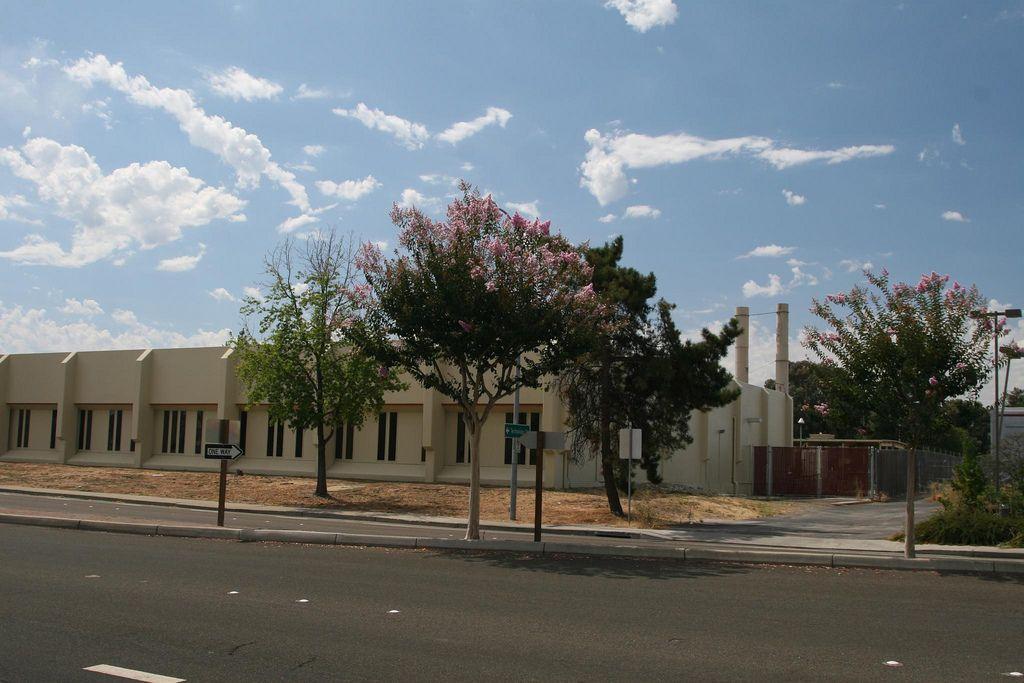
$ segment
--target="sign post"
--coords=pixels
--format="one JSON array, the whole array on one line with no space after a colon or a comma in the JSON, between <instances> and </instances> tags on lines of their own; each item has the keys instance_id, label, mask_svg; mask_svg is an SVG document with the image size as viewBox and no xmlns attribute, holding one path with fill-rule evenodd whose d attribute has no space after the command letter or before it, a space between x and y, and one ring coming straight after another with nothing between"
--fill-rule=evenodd
<instances>
[{"instance_id":1,"label":"sign post","mask_svg":"<svg viewBox=\"0 0 1024 683\"><path fill-rule=\"evenodd\" d=\"M627 510L627 524L631 527L631 496L632 462L635 459L640 459L642 452L642 433L641 429L635 428L624 428L619 430L619 459L627 459L627 493L628 497Z\"/></svg>"},{"instance_id":2,"label":"sign post","mask_svg":"<svg viewBox=\"0 0 1024 683\"><path fill-rule=\"evenodd\" d=\"M217 526L223 528L225 513L227 470L228 461L244 455L244 451L239 445L239 422L223 419L209 419L206 424L206 442L204 448L204 458L220 460Z\"/></svg>"},{"instance_id":3,"label":"sign post","mask_svg":"<svg viewBox=\"0 0 1024 683\"><path fill-rule=\"evenodd\" d=\"M523 434L520 441L523 446L537 449L537 461L535 469L535 504L534 541L538 543L541 539L542 517L543 473L544 449L557 450L565 450L565 432L530 431Z\"/></svg>"},{"instance_id":4,"label":"sign post","mask_svg":"<svg viewBox=\"0 0 1024 683\"><path fill-rule=\"evenodd\" d=\"M517 502L517 467L520 448L520 437L524 434L529 431L529 426L524 424L519 424L514 422L505 424L505 437L512 440L512 449L510 483L510 504L509 515L510 520L516 520ZM515 416L518 417L518 409Z\"/></svg>"}]
</instances>

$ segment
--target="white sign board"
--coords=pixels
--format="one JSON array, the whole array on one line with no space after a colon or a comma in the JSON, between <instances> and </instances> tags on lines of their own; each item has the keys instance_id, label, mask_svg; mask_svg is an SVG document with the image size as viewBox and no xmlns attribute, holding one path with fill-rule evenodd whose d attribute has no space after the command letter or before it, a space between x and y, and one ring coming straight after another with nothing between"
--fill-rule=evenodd
<instances>
[{"instance_id":1,"label":"white sign board","mask_svg":"<svg viewBox=\"0 0 1024 683\"><path fill-rule=\"evenodd\" d=\"M565 432L557 432L547 431L542 433L544 434L544 450L565 450ZM520 438L520 444L528 448L537 448L537 436L538 432L534 431L524 433Z\"/></svg>"},{"instance_id":2,"label":"white sign board","mask_svg":"<svg viewBox=\"0 0 1024 683\"><path fill-rule=\"evenodd\" d=\"M641 459L642 447L642 430L638 428L624 428L619 430L619 459L636 460Z\"/></svg>"}]
</instances>

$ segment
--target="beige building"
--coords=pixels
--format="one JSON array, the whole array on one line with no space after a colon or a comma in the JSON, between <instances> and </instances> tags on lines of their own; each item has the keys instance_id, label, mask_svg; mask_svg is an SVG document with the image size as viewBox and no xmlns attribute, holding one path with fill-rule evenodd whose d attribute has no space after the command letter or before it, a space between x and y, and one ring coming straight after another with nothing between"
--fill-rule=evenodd
<instances>
[{"instance_id":1,"label":"beige building","mask_svg":"<svg viewBox=\"0 0 1024 683\"><path fill-rule=\"evenodd\" d=\"M314 475L317 468L315 431L297 433L283 425L270 423L265 407L244 410L245 395L235 376L232 352L224 347L181 349L152 349L4 355L0 359L0 460L209 471L220 466L203 458L203 422L209 418L241 420L244 455L231 463L231 470L271 474ZM408 390L386 393L383 412L369 417L359 428L342 425L327 448L328 477L429 482L468 482L470 447L455 404L440 394L407 381ZM746 333L737 352L737 383L743 394L733 404L690 418L695 442L664 463L665 481L727 492L749 493L753 476L751 445L790 445L792 441L792 400L782 391L771 391L746 383ZM503 436L503 423L512 421L511 397L493 412L482 437L481 473L484 484L508 483L512 449ZM535 428L558 432L564 423L564 409L555 392L528 388L521 395L521 419ZM596 461L578 465L566 461L560 453L548 451L543 454L545 486L592 486L601 482ZM522 485L534 483L535 450L522 454L517 474ZM788 325L780 305L779 326ZM746 327L745 309L737 309Z\"/></svg>"}]
</instances>

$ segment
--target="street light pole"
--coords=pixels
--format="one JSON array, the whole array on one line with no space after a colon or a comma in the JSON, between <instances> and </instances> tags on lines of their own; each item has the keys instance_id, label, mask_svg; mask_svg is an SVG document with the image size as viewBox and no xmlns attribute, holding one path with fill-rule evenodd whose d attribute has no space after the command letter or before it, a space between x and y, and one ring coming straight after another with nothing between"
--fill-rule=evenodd
<instances>
[{"instance_id":1,"label":"street light pole","mask_svg":"<svg viewBox=\"0 0 1024 683\"><path fill-rule=\"evenodd\" d=\"M805 422L804 418L802 417L798 419L797 423L799 426L800 440L802 443L803 439L803 430Z\"/></svg>"},{"instance_id":2,"label":"street light pole","mask_svg":"<svg viewBox=\"0 0 1024 683\"><path fill-rule=\"evenodd\" d=\"M1000 333L999 318L1022 318L1022 309L1007 309L1002 311L990 311L980 310L971 312L971 316L977 319L992 318L993 336L994 362L993 368L995 393L993 407L994 414L993 419L994 428L993 443L995 488L998 496L1001 475L1000 458L1001 426L999 384L999 339Z\"/></svg>"}]
</instances>

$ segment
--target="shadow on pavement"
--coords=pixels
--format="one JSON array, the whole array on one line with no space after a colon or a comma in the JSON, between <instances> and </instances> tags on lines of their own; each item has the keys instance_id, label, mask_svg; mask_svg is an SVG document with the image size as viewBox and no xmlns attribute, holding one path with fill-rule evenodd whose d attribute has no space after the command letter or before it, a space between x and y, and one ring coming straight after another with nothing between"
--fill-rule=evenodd
<instances>
[{"instance_id":1,"label":"shadow on pavement","mask_svg":"<svg viewBox=\"0 0 1024 683\"><path fill-rule=\"evenodd\" d=\"M752 566L711 563L705 564L667 559L629 558L599 558L568 555L549 555L543 556L524 553L499 553L491 552L467 553L459 551L431 550L430 555L436 559L446 559L513 570L562 574L566 575L620 579L646 578L659 580L672 579L696 579L748 573L757 568Z\"/></svg>"}]
</instances>

